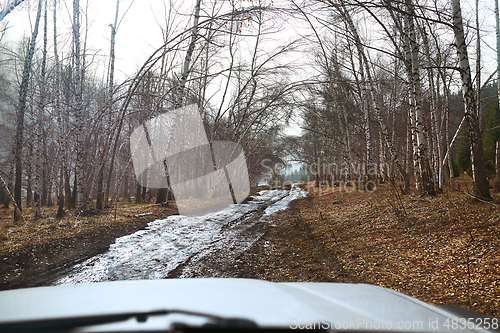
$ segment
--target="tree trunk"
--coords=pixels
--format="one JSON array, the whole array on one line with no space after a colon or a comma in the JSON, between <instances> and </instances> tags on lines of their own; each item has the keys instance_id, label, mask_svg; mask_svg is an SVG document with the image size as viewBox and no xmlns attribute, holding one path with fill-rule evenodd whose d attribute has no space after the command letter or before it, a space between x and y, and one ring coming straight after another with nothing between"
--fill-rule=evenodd
<instances>
[{"instance_id":1,"label":"tree trunk","mask_svg":"<svg viewBox=\"0 0 500 333\"><path fill-rule=\"evenodd\" d=\"M161 188L160 190L159 188L156 198L156 204L160 204L166 202L167 200L166 201L168 191L169 190L165 188Z\"/></svg>"},{"instance_id":2,"label":"tree trunk","mask_svg":"<svg viewBox=\"0 0 500 333\"><path fill-rule=\"evenodd\" d=\"M143 202L142 197L142 187L140 182L138 180L136 184L135 202L136 203L141 203Z\"/></svg>"},{"instance_id":3,"label":"tree trunk","mask_svg":"<svg viewBox=\"0 0 500 333\"><path fill-rule=\"evenodd\" d=\"M440 78L439 73L436 77L436 93L437 97L436 104L436 110L442 110L435 115L441 114L441 122L439 128L436 133L436 137L437 147L439 149L438 154L438 164L437 168L438 172L438 185L441 190L444 186L444 175L445 175L443 166L444 146L444 142L448 143L446 135L443 133L443 129L447 130L445 127L446 115L443 111L442 102L440 91L441 84L440 83Z\"/></svg>"},{"instance_id":4,"label":"tree trunk","mask_svg":"<svg viewBox=\"0 0 500 333\"><path fill-rule=\"evenodd\" d=\"M96 200L96 209L98 210L102 210L103 208L103 200L104 196L103 193L103 173L101 170L98 177L97 193Z\"/></svg>"},{"instance_id":5,"label":"tree trunk","mask_svg":"<svg viewBox=\"0 0 500 333\"><path fill-rule=\"evenodd\" d=\"M41 170L40 142L41 140L39 133L41 129L41 122L40 115L38 115L37 124L36 144L35 151L35 177L34 200L34 214L35 220L41 216L40 206L41 206L40 200L41 174L40 176Z\"/></svg>"},{"instance_id":6,"label":"tree trunk","mask_svg":"<svg viewBox=\"0 0 500 333\"><path fill-rule=\"evenodd\" d=\"M76 152L77 156L76 160L75 181L76 188L73 189L76 190L76 207L80 210L85 209L85 204L87 200L84 197L84 154L83 150L84 146L83 138L84 134L83 129L82 92L81 69L80 40L80 13L79 0L73 0L73 20L72 24L73 34L75 70L75 76L74 80L75 86L75 113L76 135Z\"/></svg>"},{"instance_id":7,"label":"tree trunk","mask_svg":"<svg viewBox=\"0 0 500 333\"><path fill-rule=\"evenodd\" d=\"M10 169L7 181L7 182L9 182L4 184L6 191L11 193L10 200L5 200L3 207L4 209L8 209L9 207L9 203L12 201L15 207L16 205L15 200L12 194L11 190L13 187L13 178L14 166L12 162L11 163ZM10 183L10 187L8 186L9 184L7 183ZM1 174L0 176L1 178Z\"/></svg>"},{"instance_id":8,"label":"tree trunk","mask_svg":"<svg viewBox=\"0 0 500 333\"><path fill-rule=\"evenodd\" d=\"M61 218L65 215L64 206L64 197L62 193L60 191L58 194L58 208L56 216L56 218Z\"/></svg>"},{"instance_id":9,"label":"tree trunk","mask_svg":"<svg viewBox=\"0 0 500 333\"><path fill-rule=\"evenodd\" d=\"M413 17L414 13L413 5L411 0L405 0L406 10L409 14L405 17L408 27L408 36L411 61L411 77L409 78L412 86L413 105L415 110L415 125L414 130L416 131L417 149L414 156L416 160L418 168L416 183L417 191L422 191L429 194L435 190L431 182L432 176L428 155L428 137L426 128L424 111L422 107L421 85L420 78L420 66L418 56L418 46L415 26Z\"/></svg>"},{"instance_id":10,"label":"tree trunk","mask_svg":"<svg viewBox=\"0 0 500 333\"><path fill-rule=\"evenodd\" d=\"M130 197L129 183L129 179L128 166L125 170L124 181L124 188L123 197L127 202L131 202Z\"/></svg>"},{"instance_id":11,"label":"tree trunk","mask_svg":"<svg viewBox=\"0 0 500 333\"><path fill-rule=\"evenodd\" d=\"M26 203L26 207L30 207L33 203L32 179L32 169L33 171L31 158L33 155L33 148L31 144L30 146L29 154L30 158L26 171L27 175L27 188Z\"/></svg>"},{"instance_id":12,"label":"tree trunk","mask_svg":"<svg viewBox=\"0 0 500 333\"><path fill-rule=\"evenodd\" d=\"M378 166L379 178L380 184L384 184L386 179L385 180L385 176L384 163L385 163L384 156L384 143L382 130L379 130L379 147L378 162Z\"/></svg>"},{"instance_id":13,"label":"tree trunk","mask_svg":"<svg viewBox=\"0 0 500 333\"><path fill-rule=\"evenodd\" d=\"M53 205L52 193L53 179L54 177L52 168L49 169L51 169L49 175L48 173L47 188L47 205L48 207L52 207Z\"/></svg>"},{"instance_id":14,"label":"tree trunk","mask_svg":"<svg viewBox=\"0 0 500 333\"><path fill-rule=\"evenodd\" d=\"M179 108L182 104L182 102L185 86L190 70L190 65L192 56L196 42L198 34L198 26L199 18L200 14L201 0L197 0L195 8L194 16L194 20L192 30L192 35L191 39L184 61L183 68L181 76L177 90L177 94L175 104L175 108Z\"/></svg>"},{"instance_id":15,"label":"tree trunk","mask_svg":"<svg viewBox=\"0 0 500 333\"><path fill-rule=\"evenodd\" d=\"M367 190L373 190L374 184L373 185L374 175L368 170L371 170L373 162L372 155L372 145L370 123L369 105L366 79L363 67L362 59L360 57L359 61L362 91L361 92L363 108L364 125L365 135L366 154L365 161L366 165L365 170L365 175L367 183Z\"/></svg>"},{"instance_id":16,"label":"tree trunk","mask_svg":"<svg viewBox=\"0 0 500 333\"><path fill-rule=\"evenodd\" d=\"M60 183L58 187L58 209L56 217L59 218L63 217L65 213L64 208L64 193L63 195L64 185L63 187L64 180L63 169L61 165L60 169L60 173L59 180Z\"/></svg>"},{"instance_id":17,"label":"tree trunk","mask_svg":"<svg viewBox=\"0 0 500 333\"><path fill-rule=\"evenodd\" d=\"M77 208L76 203L77 205L77 196L78 186L77 182L78 182L76 174L76 169L75 171L75 175L73 181L73 187L71 195L71 208Z\"/></svg>"},{"instance_id":18,"label":"tree trunk","mask_svg":"<svg viewBox=\"0 0 500 333\"><path fill-rule=\"evenodd\" d=\"M32 60L35 50L37 33L41 14L42 2L39 0L36 19L32 35L24 62L23 72L21 86L19 96L19 101L17 113L17 122L15 144L15 164L16 168L14 190L14 197L20 212L22 208L21 201L22 162L22 153L24 134L24 119L26 108L26 100L28 85L30 79ZM14 220L18 219L17 209L14 215Z\"/></svg>"},{"instance_id":19,"label":"tree trunk","mask_svg":"<svg viewBox=\"0 0 500 333\"><path fill-rule=\"evenodd\" d=\"M69 169L68 171L67 166L63 165L64 169L64 191L65 197L66 209L70 209L74 207L73 204L72 194L71 191L70 178Z\"/></svg>"},{"instance_id":20,"label":"tree trunk","mask_svg":"<svg viewBox=\"0 0 500 333\"><path fill-rule=\"evenodd\" d=\"M445 84L444 88L446 89L445 95L446 99L446 136L447 148L447 152L443 160L443 164L446 161L448 165L450 181L450 186L453 191L454 183L454 177L455 177L452 163L451 154L451 150L452 148L449 140L450 122L450 109L449 92L447 87Z\"/></svg>"},{"instance_id":21,"label":"tree trunk","mask_svg":"<svg viewBox=\"0 0 500 333\"><path fill-rule=\"evenodd\" d=\"M435 86L434 79L434 71L432 67L432 59L430 53L429 43L425 29L420 29L423 40L423 42L426 58L428 63L427 74L429 84L430 98L430 118L431 129L429 137L429 141L432 153L433 160L431 164L432 168L431 168L434 181L434 188L442 188L441 170L442 158L441 154L442 150L438 130L438 114L439 84L439 80L437 80L437 87Z\"/></svg>"},{"instance_id":22,"label":"tree trunk","mask_svg":"<svg viewBox=\"0 0 500 333\"><path fill-rule=\"evenodd\" d=\"M480 32L479 15L478 10L479 12L479 0L476 0L476 89L477 99L476 97L477 103L477 113L479 121L479 126L481 130L482 127L482 117L481 94L481 47Z\"/></svg>"},{"instance_id":23,"label":"tree trunk","mask_svg":"<svg viewBox=\"0 0 500 333\"><path fill-rule=\"evenodd\" d=\"M65 214L64 210L64 206L66 194L65 183L65 168L66 154L65 143L63 143L63 138L62 133L64 129L63 119L59 105L60 91L60 77L59 62L57 46L57 0L53 0L53 43L54 51L55 73L54 106L55 113L57 117L58 133L57 138L61 156L59 165L60 173L59 171L58 196L58 211L56 216L60 218Z\"/></svg>"},{"instance_id":24,"label":"tree trunk","mask_svg":"<svg viewBox=\"0 0 500 333\"><path fill-rule=\"evenodd\" d=\"M462 20L460 0L452 0L453 23L453 27L455 38L455 44L457 49L462 87L462 91L465 108L465 115L468 127L468 134L471 151L471 159L474 187L474 191L477 196L486 199L491 199L488 181L487 179L483 154L483 148L476 105L475 95L472 86L471 74Z\"/></svg>"},{"instance_id":25,"label":"tree trunk","mask_svg":"<svg viewBox=\"0 0 500 333\"><path fill-rule=\"evenodd\" d=\"M11 12L19 5L23 3L24 0L10 0L12 1L5 3L7 4L2 7L4 7L0 13L0 21L1 21Z\"/></svg>"},{"instance_id":26,"label":"tree trunk","mask_svg":"<svg viewBox=\"0 0 500 333\"><path fill-rule=\"evenodd\" d=\"M15 212L17 212L18 220L23 221L23 217L21 212L14 199L7 185L4 180L0 174L0 184L1 188L5 191L6 196L4 206L4 208L8 208L8 202L11 201L12 201L13 204L15 209Z\"/></svg>"},{"instance_id":27,"label":"tree trunk","mask_svg":"<svg viewBox=\"0 0 500 333\"><path fill-rule=\"evenodd\" d=\"M410 109L407 114L406 119L406 169L405 169L407 176L408 174L407 179L405 179L405 185L404 190L406 194L410 193L410 177L409 175L411 175L413 171L413 144L411 126L411 113Z\"/></svg>"},{"instance_id":28,"label":"tree trunk","mask_svg":"<svg viewBox=\"0 0 500 333\"><path fill-rule=\"evenodd\" d=\"M42 145L45 149L45 145L41 142L44 140L43 130L44 112L46 93L45 81L46 75L47 44L47 5L45 0L44 28L43 45L42 64L40 86L40 102L36 119L37 126L36 127L36 144L35 151L36 149L35 157L36 161L35 166L35 191L34 214L35 219L40 218L41 216L40 206L46 204L46 187L42 185L42 196L40 196L41 182L45 185L47 174L42 172L43 164L42 166L41 149Z\"/></svg>"},{"instance_id":29,"label":"tree trunk","mask_svg":"<svg viewBox=\"0 0 500 333\"><path fill-rule=\"evenodd\" d=\"M174 108L178 108L182 106L182 101L183 99L185 86L190 72L191 59L193 54L196 42L198 35L198 25L200 14L201 0L197 0L195 7L194 16L194 20L192 30L192 34L189 46L184 60L183 67L178 87L177 88L176 97L175 101ZM157 203L166 201L167 193L171 192L170 188L166 189L162 189L158 192L158 196L156 200Z\"/></svg>"},{"instance_id":30,"label":"tree trunk","mask_svg":"<svg viewBox=\"0 0 500 333\"><path fill-rule=\"evenodd\" d=\"M117 0L116 6L114 26L110 24L111 29L110 56L110 63L109 70L108 83L107 106L109 119L108 124L109 128L107 129L110 130L112 126L112 110L113 102L114 80L115 49L116 31L118 22L119 6L119 0ZM107 184L104 195L104 206L108 208L109 197L111 184L112 170L113 166L111 166L108 176ZM101 169L99 177L102 178L103 176L103 170ZM102 197L102 183L99 193ZM103 155L107 153L106 151L103 151ZM110 138L112 138L112 133L110 133ZM112 162L114 164L114 157Z\"/></svg>"},{"instance_id":31,"label":"tree trunk","mask_svg":"<svg viewBox=\"0 0 500 333\"><path fill-rule=\"evenodd\" d=\"M495 11L496 33L496 41L497 63L497 90L498 106L499 111L500 109L500 20L499 7L498 0L495 0Z\"/></svg>"},{"instance_id":32,"label":"tree trunk","mask_svg":"<svg viewBox=\"0 0 500 333\"><path fill-rule=\"evenodd\" d=\"M41 132L41 139L40 141L42 150L42 154L40 162L41 178L41 188L38 189L41 195L40 202L40 206L47 206L47 188L49 173L47 162L47 149L45 139L46 133L42 126L40 126ZM40 124L43 124L43 115L41 115L41 120Z\"/></svg>"}]
</instances>

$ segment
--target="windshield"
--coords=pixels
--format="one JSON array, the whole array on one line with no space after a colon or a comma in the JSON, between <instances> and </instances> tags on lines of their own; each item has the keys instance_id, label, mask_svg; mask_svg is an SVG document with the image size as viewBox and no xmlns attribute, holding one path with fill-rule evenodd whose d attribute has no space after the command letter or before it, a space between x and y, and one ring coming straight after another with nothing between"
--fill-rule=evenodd
<instances>
[{"instance_id":1,"label":"windshield","mask_svg":"<svg viewBox=\"0 0 500 333\"><path fill-rule=\"evenodd\" d=\"M32 287L91 284L108 281L204 278L243 278L275 282L319 282L377 285L430 304L462 307L490 317L500 317L499 193L500 189L500 38L497 2L461 1L346 1L342 0L158 1L9 0L0 2L0 291Z\"/></svg>"}]
</instances>

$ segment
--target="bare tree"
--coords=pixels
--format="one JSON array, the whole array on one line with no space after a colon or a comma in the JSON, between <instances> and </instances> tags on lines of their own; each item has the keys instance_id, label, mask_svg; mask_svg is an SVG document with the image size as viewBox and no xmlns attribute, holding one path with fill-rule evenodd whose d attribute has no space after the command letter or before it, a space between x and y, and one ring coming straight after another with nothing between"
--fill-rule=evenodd
<instances>
[{"instance_id":1,"label":"bare tree","mask_svg":"<svg viewBox=\"0 0 500 333\"><path fill-rule=\"evenodd\" d=\"M41 164L41 149L42 145L45 146L42 142L45 136L42 135L42 125L44 113L46 96L46 72L47 50L47 3L45 0L44 29L43 44L40 86L40 101L36 120L37 124L36 133L36 153L35 157L36 161L35 179L34 212L35 218L40 218L41 214L40 207L40 202Z\"/></svg>"},{"instance_id":2,"label":"bare tree","mask_svg":"<svg viewBox=\"0 0 500 333\"><path fill-rule=\"evenodd\" d=\"M80 0L73 0L73 20L72 25L73 33L74 55L75 84L74 88L75 100L75 106L76 142L76 166L75 170L76 200L77 208L81 210L85 209L86 198L84 196L84 149L83 114L82 87L82 75L80 41Z\"/></svg>"},{"instance_id":3,"label":"bare tree","mask_svg":"<svg viewBox=\"0 0 500 333\"><path fill-rule=\"evenodd\" d=\"M114 82L115 47L115 42L118 22L119 6L119 0L117 0L114 24L110 24L111 30L110 53L108 84L108 91L106 104L108 113L108 127L109 135L106 141L106 146L103 150L100 168L98 178L98 183L96 207L98 209L102 209L103 205L103 197L102 192L104 167L105 165L104 161L107 154L107 144L111 139L113 134L111 130L112 126L112 110L113 104ZM104 205L107 206L108 204L111 182L112 173L110 171L104 196Z\"/></svg>"},{"instance_id":4,"label":"bare tree","mask_svg":"<svg viewBox=\"0 0 500 333\"><path fill-rule=\"evenodd\" d=\"M414 19L415 14L413 4L411 0L405 0L405 5L407 13L405 16L405 22L407 26L406 30L408 43L407 48L409 48L410 57L411 75L410 79L412 84L412 96L411 100L413 104L414 112L414 124L413 131L415 132L416 144L417 149L414 153L416 171L416 186L418 191L423 191L428 193L433 190L433 186L430 181L432 177L428 157L428 137L425 122L425 116L422 107L422 101L420 75L419 53L416 30Z\"/></svg>"},{"instance_id":5,"label":"bare tree","mask_svg":"<svg viewBox=\"0 0 500 333\"><path fill-rule=\"evenodd\" d=\"M190 64L191 66L191 60L194 49L198 36L198 30L199 20L200 14L201 0L197 0L195 7L194 15L194 19L193 23L191 40L185 57L181 75L179 83L179 86L177 90L177 95L175 103L176 108L182 106L182 100L186 83L187 78L189 74Z\"/></svg>"},{"instance_id":6,"label":"bare tree","mask_svg":"<svg viewBox=\"0 0 500 333\"><path fill-rule=\"evenodd\" d=\"M36 19L33 32L30 40L24 62L22 80L19 95L19 100L17 112L17 124L15 146L15 170L16 168L14 191L14 198L20 211L22 210L21 199L22 164L22 156L24 132L24 120L26 109L26 99L32 64L32 61L35 50L36 41L42 8L42 2L39 1ZM14 218L16 220L19 218L17 209Z\"/></svg>"},{"instance_id":7,"label":"bare tree","mask_svg":"<svg viewBox=\"0 0 500 333\"><path fill-rule=\"evenodd\" d=\"M457 49L462 87L462 91L465 108L465 117L467 121L468 135L470 144L472 168L475 195L485 199L491 199L488 181L486 175L483 153L483 149L479 121L477 111L475 95L472 85L471 73L467 51L467 47L465 39L460 2L460 0L452 0L453 23L453 27L455 38L455 44Z\"/></svg>"},{"instance_id":8,"label":"bare tree","mask_svg":"<svg viewBox=\"0 0 500 333\"><path fill-rule=\"evenodd\" d=\"M0 12L0 21L1 21L11 12L18 6L22 4L25 1L23 0L7 0L7 2L4 7Z\"/></svg>"}]
</instances>

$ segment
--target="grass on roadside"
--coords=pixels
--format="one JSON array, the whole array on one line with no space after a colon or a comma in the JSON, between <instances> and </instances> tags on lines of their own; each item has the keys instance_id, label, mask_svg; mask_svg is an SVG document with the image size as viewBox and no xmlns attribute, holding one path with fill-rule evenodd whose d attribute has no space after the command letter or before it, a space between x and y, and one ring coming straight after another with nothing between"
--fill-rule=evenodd
<instances>
[{"instance_id":1,"label":"grass on roadside","mask_svg":"<svg viewBox=\"0 0 500 333\"><path fill-rule=\"evenodd\" d=\"M136 215L149 213L158 219L176 213L175 203L169 203L167 207L145 203L139 204L122 201L98 212L91 210L82 216L78 216L74 210L70 210L61 218L56 218L57 206L47 207L41 207L41 218L35 219L34 216L33 207L23 207L23 215L25 222L14 222L13 219L14 210L11 204L10 209L0 208L0 253L13 253L26 246L54 242L58 239L76 236L91 233L99 228L108 227L118 224L127 223L142 217L136 217Z\"/></svg>"}]
</instances>

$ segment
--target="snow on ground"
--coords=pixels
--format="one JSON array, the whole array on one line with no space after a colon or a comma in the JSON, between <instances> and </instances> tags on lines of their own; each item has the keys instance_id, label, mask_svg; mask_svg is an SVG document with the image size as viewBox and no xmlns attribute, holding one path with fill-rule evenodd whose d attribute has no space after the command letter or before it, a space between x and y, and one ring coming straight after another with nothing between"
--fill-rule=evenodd
<instances>
[{"instance_id":1,"label":"snow on ground","mask_svg":"<svg viewBox=\"0 0 500 333\"><path fill-rule=\"evenodd\" d=\"M294 200L305 196L306 192L300 189L299 187L293 186L289 192L289 194L281 200L272 205L266 208L265 212L265 216L267 216L277 212L280 211L284 210L288 208L290 202ZM284 191L287 192L289 191Z\"/></svg>"},{"instance_id":2,"label":"snow on ground","mask_svg":"<svg viewBox=\"0 0 500 333\"><path fill-rule=\"evenodd\" d=\"M183 263L188 262L190 258L208 249L224 237L237 237L241 232L238 227L244 228L246 224L239 222L248 219L255 219L264 223L269 215L287 208L291 201L306 195L306 192L295 186L289 191L281 190L264 190L249 203L232 205L221 211L198 217L190 217L175 215L162 220L157 220L149 223L146 229L138 231L133 234L118 238L106 253L91 258L80 264L74 266L69 275L57 281L55 285L96 282L110 280L139 279L158 279L167 277L170 272ZM235 232L227 232L231 228Z\"/></svg>"}]
</instances>

